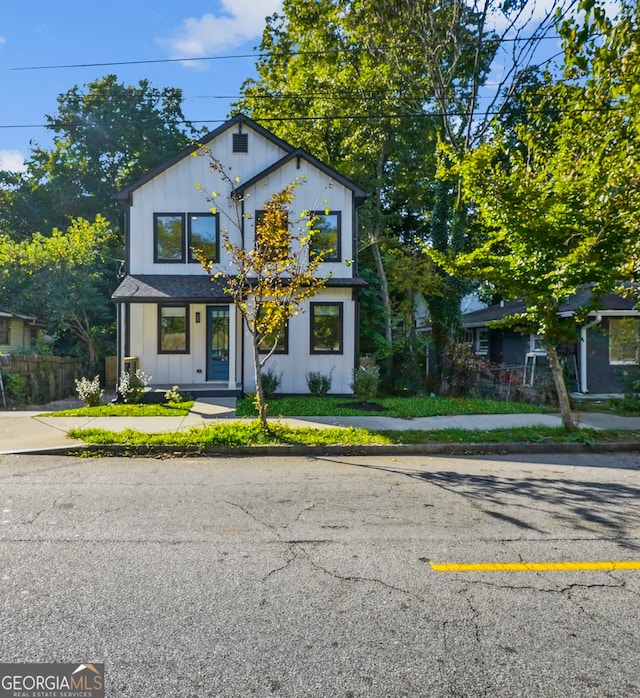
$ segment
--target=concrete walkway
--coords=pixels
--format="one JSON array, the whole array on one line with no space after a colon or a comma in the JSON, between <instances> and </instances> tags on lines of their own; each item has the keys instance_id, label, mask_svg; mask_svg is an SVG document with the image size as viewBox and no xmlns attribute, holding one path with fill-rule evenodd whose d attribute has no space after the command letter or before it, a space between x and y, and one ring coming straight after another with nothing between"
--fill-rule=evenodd
<instances>
[{"instance_id":1,"label":"concrete walkway","mask_svg":"<svg viewBox=\"0 0 640 698\"><path fill-rule=\"evenodd\" d=\"M188 415L180 417L55 417L33 411L0 411L0 454L54 451L78 445L79 441L68 438L67 431L76 428L97 428L115 431L130 429L151 433L160 433L184 431L193 427L204 427L220 420L238 419L235 412L235 398L207 398L196 401ZM445 416L406 419L378 416L346 417L308 417L284 418L280 421L294 427L326 428L336 426L365 428L375 430L428 430L453 428L475 430L487 430L539 425L555 427L561 426L560 416L555 414L505 414L493 415ZM630 418L601 413L584 413L579 416L580 426L599 429L640 430L640 418Z\"/></svg>"}]
</instances>

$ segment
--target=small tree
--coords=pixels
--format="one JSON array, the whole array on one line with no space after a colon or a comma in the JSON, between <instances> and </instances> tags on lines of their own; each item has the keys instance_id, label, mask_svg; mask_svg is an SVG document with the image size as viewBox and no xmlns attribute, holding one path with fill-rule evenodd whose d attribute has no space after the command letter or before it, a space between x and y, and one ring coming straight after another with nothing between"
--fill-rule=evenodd
<instances>
[{"instance_id":1,"label":"small tree","mask_svg":"<svg viewBox=\"0 0 640 698\"><path fill-rule=\"evenodd\" d=\"M225 292L232 297L243 318L251 339L256 390L256 405L261 428L268 431L267 412L262 369L277 347L279 335L290 318L299 313L301 304L325 285L326 279L315 277L324 256L320 253L310 254L309 244L314 233L314 218L307 211L301 214L304 231L297 235L290 221L290 208L297 181L272 196L265 204L264 212L255 223L256 244L251 250L232 243L227 232L222 232L224 247L234 273L217 270L212 279L222 278L226 281ZM232 181L225 168L210 154L211 166L231 188L231 200L235 206L237 218L229 218L241 230L241 197L236 194L236 181ZM199 253L200 261L208 274L213 271L213 262Z\"/></svg>"}]
</instances>

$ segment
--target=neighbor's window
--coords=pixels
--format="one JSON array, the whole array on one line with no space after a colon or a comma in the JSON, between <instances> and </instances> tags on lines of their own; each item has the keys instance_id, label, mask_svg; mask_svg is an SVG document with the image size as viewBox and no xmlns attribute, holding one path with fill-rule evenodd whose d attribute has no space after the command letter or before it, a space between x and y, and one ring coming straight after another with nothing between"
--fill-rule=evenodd
<instances>
[{"instance_id":1,"label":"neighbor's window","mask_svg":"<svg viewBox=\"0 0 640 698\"><path fill-rule=\"evenodd\" d=\"M216 262L219 258L218 214L206 213L190 213L188 216L189 262L197 262L199 261L194 250L200 250L206 259Z\"/></svg>"},{"instance_id":2,"label":"neighbor's window","mask_svg":"<svg viewBox=\"0 0 640 698\"><path fill-rule=\"evenodd\" d=\"M311 353L323 353L340 354L343 350L343 303L318 302L310 304L311 310Z\"/></svg>"},{"instance_id":3,"label":"neighbor's window","mask_svg":"<svg viewBox=\"0 0 640 698\"><path fill-rule=\"evenodd\" d=\"M640 318L635 318L627 317L625 318L609 318L609 360L610 364L633 364L638 363L640 350Z\"/></svg>"},{"instance_id":4,"label":"neighbor's window","mask_svg":"<svg viewBox=\"0 0 640 698\"><path fill-rule=\"evenodd\" d=\"M10 345L10 319L3 316L0 320L0 345Z\"/></svg>"},{"instance_id":5,"label":"neighbor's window","mask_svg":"<svg viewBox=\"0 0 640 698\"><path fill-rule=\"evenodd\" d=\"M489 352L489 332L488 328L477 328L477 335L476 354L481 355L487 355Z\"/></svg>"},{"instance_id":6,"label":"neighbor's window","mask_svg":"<svg viewBox=\"0 0 640 698\"><path fill-rule=\"evenodd\" d=\"M160 306L158 311L159 315L158 322L159 331L158 338L158 353L188 353L189 349L189 326L188 322L189 312L189 305L177 305L175 306Z\"/></svg>"},{"instance_id":7,"label":"neighbor's window","mask_svg":"<svg viewBox=\"0 0 640 698\"><path fill-rule=\"evenodd\" d=\"M341 213L337 211L328 213L317 211L312 213L314 223L312 228L315 232L312 238L310 246L311 253L323 253L323 261L340 261L341 251L340 247L341 235Z\"/></svg>"},{"instance_id":8,"label":"neighbor's window","mask_svg":"<svg viewBox=\"0 0 640 698\"><path fill-rule=\"evenodd\" d=\"M154 256L154 262L184 262L184 214L154 214L154 241L155 245Z\"/></svg>"}]
</instances>

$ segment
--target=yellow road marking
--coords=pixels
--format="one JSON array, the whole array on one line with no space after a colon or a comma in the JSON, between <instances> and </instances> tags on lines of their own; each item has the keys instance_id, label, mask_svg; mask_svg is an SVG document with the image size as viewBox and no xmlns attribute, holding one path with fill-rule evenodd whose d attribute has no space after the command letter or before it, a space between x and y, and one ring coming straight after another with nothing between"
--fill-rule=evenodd
<instances>
[{"instance_id":1,"label":"yellow road marking","mask_svg":"<svg viewBox=\"0 0 640 698\"><path fill-rule=\"evenodd\" d=\"M429 563L432 569L437 572L541 572L564 571L602 571L625 570L640 570L640 561L568 562L518 562L496 563L435 563L430 561Z\"/></svg>"}]
</instances>

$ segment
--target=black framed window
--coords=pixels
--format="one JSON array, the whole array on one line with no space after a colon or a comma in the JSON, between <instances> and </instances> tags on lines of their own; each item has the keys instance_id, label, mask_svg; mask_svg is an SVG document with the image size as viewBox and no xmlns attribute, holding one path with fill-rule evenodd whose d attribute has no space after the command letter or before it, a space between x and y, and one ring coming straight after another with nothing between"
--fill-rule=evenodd
<instances>
[{"instance_id":1,"label":"black framed window","mask_svg":"<svg viewBox=\"0 0 640 698\"><path fill-rule=\"evenodd\" d=\"M184 262L185 256L184 214L180 213L156 213L154 216L154 262Z\"/></svg>"},{"instance_id":2,"label":"black framed window","mask_svg":"<svg viewBox=\"0 0 640 698\"><path fill-rule=\"evenodd\" d=\"M310 306L311 322L311 353L338 354L343 353L343 303L325 302L312 302Z\"/></svg>"},{"instance_id":3,"label":"black framed window","mask_svg":"<svg viewBox=\"0 0 640 698\"><path fill-rule=\"evenodd\" d=\"M313 230L315 231L311 240L310 249L311 253L323 253L323 261L340 261L341 257L341 212L337 211L316 211L311 213L314 221Z\"/></svg>"},{"instance_id":4,"label":"black framed window","mask_svg":"<svg viewBox=\"0 0 640 698\"><path fill-rule=\"evenodd\" d=\"M189 353L189 307L186 303L182 305L162 305L158 306L158 354L168 354Z\"/></svg>"},{"instance_id":5,"label":"black framed window","mask_svg":"<svg viewBox=\"0 0 640 698\"><path fill-rule=\"evenodd\" d=\"M188 230L189 262L199 262L194 250L201 250L206 259L216 262L219 260L219 218L218 214L208 213L188 213Z\"/></svg>"},{"instance_id":6,"label":"black framed window","mask_svg":"<svg viewBox=\"0 0 640 698\"><path fill-rule=\"evenodd\" d=\"M288 322L285 322L279 329L265 337L259 345L259 352L264 354L270 352L275 343L274 354L288 354L288 337L289 333L288 328Z\"/></svg>"},{"instance_id":7,"label":"black framed window","mask_svg":"<svg viewBox=\"0 0 640 698\"><path fill-rule=\"evenodd\" d=\"M5 317L0 317L0 345L10 345L10 319Z\"/></svg>"}]
</instances>

